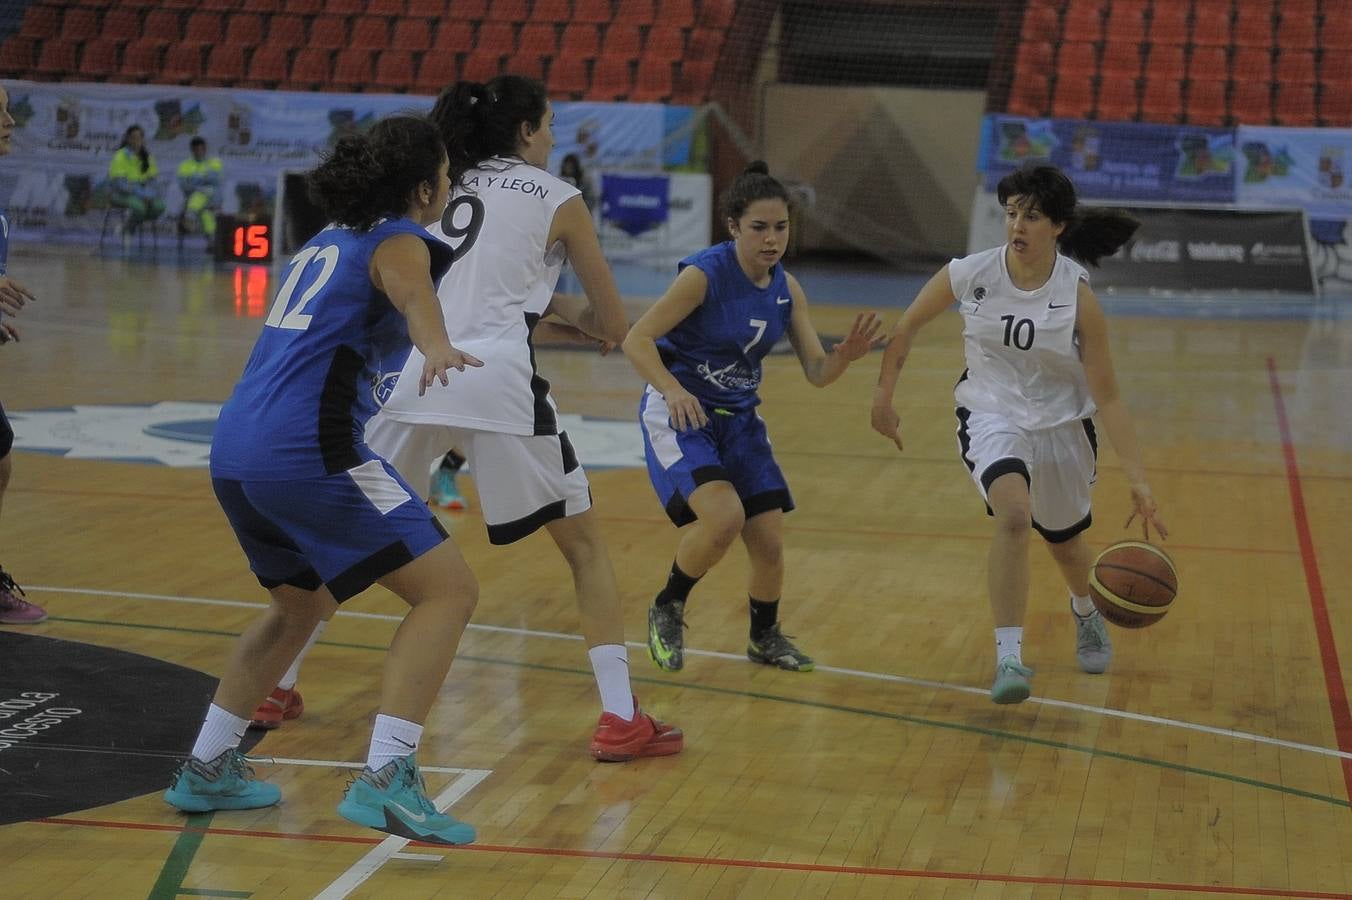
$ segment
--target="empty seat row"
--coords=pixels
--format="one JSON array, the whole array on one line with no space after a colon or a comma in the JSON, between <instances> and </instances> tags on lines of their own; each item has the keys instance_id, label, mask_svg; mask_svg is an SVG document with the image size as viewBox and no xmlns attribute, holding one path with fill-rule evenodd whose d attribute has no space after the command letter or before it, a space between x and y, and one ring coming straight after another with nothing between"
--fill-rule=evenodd
<instances>
[{"instance_id":1,"label":"empty seat row","mask_svg":"<svg viewBox=\"0 0 1352 900\"><path fill-rule=\"evenodd\" d=\"M1061 77L1135 79L1145 74L1157 78L1224 80L1228 78L1316 83L1320 70L1352 73L1352 61L1343 53L1325 53L1317 65L1315 50L1285 49L1279 52L1261 48L1239 47L1231 51L1221 47L1197 46L1186 52L1184 47L1171 45L1104 44L1100 50L1098 45L1080 42L1066 42L1057 49L1044 42L1021 45L1016 61L1016 73L1041 72L1045 74L1055 71Z\"/></svg>"}]
</instances>

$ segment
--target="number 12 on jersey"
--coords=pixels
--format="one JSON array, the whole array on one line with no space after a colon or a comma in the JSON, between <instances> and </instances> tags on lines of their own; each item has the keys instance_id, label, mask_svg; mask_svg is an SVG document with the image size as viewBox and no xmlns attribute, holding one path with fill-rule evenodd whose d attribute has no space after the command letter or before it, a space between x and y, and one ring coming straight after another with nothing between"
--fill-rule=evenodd
<instances>
[{"instance_id":1,"label":"number 12 on jersey","mask_svg":"<svg viewBox=\"0 0 1352 900\"><path fill-rule=\"evenodd\" d=\"M306 331L310 324L313 315L304 313L305 307L321 292L336 270L339 257L339 248L333 244L321 248L313 246L305 248L293 258L286 278L279 291L264 325L290 330ZM294 308L288 310L292 297L312 262L318 262L320 268Z\"/></svg>"}]
</instances>

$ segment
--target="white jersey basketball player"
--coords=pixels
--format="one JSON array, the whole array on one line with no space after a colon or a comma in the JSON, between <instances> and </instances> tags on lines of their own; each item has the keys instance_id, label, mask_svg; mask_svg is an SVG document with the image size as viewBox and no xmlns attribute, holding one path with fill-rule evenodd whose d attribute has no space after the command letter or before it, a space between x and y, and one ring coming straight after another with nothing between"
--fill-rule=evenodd
<instances>
[{"instance_id":1,"label":"white jersey basketball player","mask_svg":"<svg viewBox=\"0 0 1352 900\"><path fill-rule=\"evenodd\" d=\"M901 446L900 421L892 403L900 371L918 330L956 302L962 316L966 368L955 389L959 452L996 523L989 558L990 600L996 625L997 667L991 694L996 703L1017 703L1029 697L1032 671L1022 664L1021 645L1029 582L1027 548L1032 530L1041 535L1070 588L1078 660L1084 672L1103 673L1112 658L1106 627L1089 598L1088 578L1093 556L1082 534L1091 525L1090 492L1095 479L1096 433L1091 416L1097 414L1125 469L1131 488L1133 513L1163 536L1167 534L1147 483L1130 417L1119 395L1109 351L1105 318L1080 259L1092 264L1125 243L1137 225L1121 213L1077 209L1073 184L1056 168L1043 165L1019 170L1002 180L997 193L1006 213L1007 244L953 261L933 277L902 316L886 349L872 408L872 427Z\"/></svg>"}]
</instances>

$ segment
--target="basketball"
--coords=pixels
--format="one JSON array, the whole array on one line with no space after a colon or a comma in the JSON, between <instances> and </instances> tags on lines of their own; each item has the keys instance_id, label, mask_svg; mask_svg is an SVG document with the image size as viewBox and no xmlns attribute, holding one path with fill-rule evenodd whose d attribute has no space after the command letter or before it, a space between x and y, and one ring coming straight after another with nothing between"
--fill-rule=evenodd
<instances>
[{"instance_id":1,"label":"basketball","mask_svg":"<svg viewBox=\"0 0 1352 900\"><path fill-rule=\"evenodd\" d=\"M1093 603L1108 622L1124 628L1145 628L1158 622L1170 609L1177 593L1178 581L1175 565L1169 556L1159 548L1144 541L1122 541L1110 545L1097 558L1090 572L1090 592Z\"/></svg>"}]
</instances>

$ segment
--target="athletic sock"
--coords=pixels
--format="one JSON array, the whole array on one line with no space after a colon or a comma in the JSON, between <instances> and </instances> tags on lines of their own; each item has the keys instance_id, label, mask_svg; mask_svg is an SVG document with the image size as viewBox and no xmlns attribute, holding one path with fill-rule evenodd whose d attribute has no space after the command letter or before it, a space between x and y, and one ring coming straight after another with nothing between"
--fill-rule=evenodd
<instances>
[{"instance_id":1,"label":"athletic sock","mask_svg":"<svg viewBox=\"0 0 1352 900\"><path fill-rule=\"evenodd\" d=\"M393 760L411 755L417 750L423 730L423 726L400 718L378 714L375 722L366 764L367 768L376 771Z\"/></svg>"},{"instance_id":2,"label":"athletic sock","mask_svg":"<svg viewBox=\"0 0 1352 900\"><path fill-rule=\"evenodd\" d=\"M1014 657L1016 662L1021 663L1021 648L1023 627L997 627L995 631L997 650L997 664L1010 656Z\"/></svg>"},{"instance_id":3,"label":"athletic sock","mask_svg":"<svg viewBox=\"0 0 1352 900\"><path fill-rule=\"evenodd\" d=\"M603 712L613 714L627 721L633 719L634 707L626 647L619 644L603 644L590 648L588 654L601 698Z\"/></svg>"},{"instance_id":4,"label":"athletic sock","mask_svg":"<svg viewBox=\"0 0 1352 900\"><path fill-rule=\"evenodd\" d=\"M685 602L691 590L700 579L696 577L692 577L684 573L674 561L673 562L668 581L662 590L657 596L654 602L656 606L664 606L676 602Z\"/></svg>"},{"instance_id":5,"label":"athletic sock","mask_svg":"<svg viewBox=\"0 0 1352 900\"><path fill-rule=\"evenodd\" d=\"M213 702L210 706L192 751L192 757L201 762L211 762L227 750L238 748L250 721L233 715Z\"/></svg>"}]
</instances>

